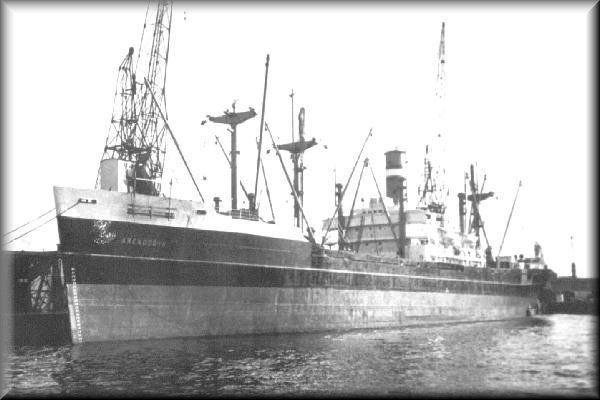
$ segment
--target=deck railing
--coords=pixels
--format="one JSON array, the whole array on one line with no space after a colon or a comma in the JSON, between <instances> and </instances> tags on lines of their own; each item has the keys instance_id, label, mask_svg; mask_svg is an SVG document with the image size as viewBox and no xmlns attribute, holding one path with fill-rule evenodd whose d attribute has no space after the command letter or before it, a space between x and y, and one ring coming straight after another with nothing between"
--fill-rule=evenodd
<instances>
[{"instance_id":1,"label":"deck railing","mask_svg":"<svg viewBox=\"0 0 600 400\"><path fill-rule=\"evenodd\" d=\"M246 209L237 209L222 213L222 214L226 215L230 215L233 219L240 219L256 221L260 218L258 218L258 213L255 211L250 210Z\"/></svg>"}]
</instances>

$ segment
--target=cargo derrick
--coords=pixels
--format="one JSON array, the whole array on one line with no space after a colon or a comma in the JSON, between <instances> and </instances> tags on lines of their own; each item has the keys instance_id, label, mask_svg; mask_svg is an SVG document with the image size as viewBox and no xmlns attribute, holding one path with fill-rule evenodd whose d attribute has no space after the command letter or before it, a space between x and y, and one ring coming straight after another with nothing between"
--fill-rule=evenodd
<instances>
[{"instance_id":1,"label":"cargo derrick","mask_svg":"<svg viewBox=\"0 0 600 400\"><path fill-rule=\"evenodd\" d=\"M341 207L342 197L342 193L343 185L340 183L335 183L335 203L336 207L340 206L340 210L338 213L337 229L338 233L338 249L342 250L345 249L345 245L344 232L346 224L344 215L343 214L343 210ZM354 208L354 202L348 221L348 225L352 217L352 212Z\"/></svg>"},{"instance_id":2,"label":"cargo derrick","mask_svg":"<svg viewBox=\"0 0 600 400\"><path fill-rule=\"evenodd\" d=\"M338 213L341 213L342 205L342 201L356 168L368 140L372 135L372 130L371 128L363 143L360 151L355 161L354 165L346 183L342 191L340 196L336 196L337 203L332 217L328 220L326 229L324 230L325 234L324 234L320 245L322 246L325 242L326 238L332 223ZM348 219L348 226L350 222L350 219Z\"/></svg>"},{"instance_id":3,"label":"cargo derrick","mask_svg":"<svg viewBox=\"0 0 600 400\"><path fill-rule=\"evenodd\" d=\"M307 236L305 236L313 246L313 250L319 249L322 250L322 243L318 246L313 234L314 230L309 223L306 215L304 211L297 191L289 176L281 155L280 149L284 149L284 147L288 147L287 151L294 150L295 146L289 146L299 142L293 142L286 145L276 145L275 141L266 121L265 123L265 129L269 134L273 147L279 160L289 186L296 205L299 209L299 214L307 226ZM303 142L305 143L298 147L303 147L308 142ZM312 142L316 143L313 137Z\"/></svg>"},{"instance_id":4,"label":"cargo derrick","mask_svg":"<svg viewBox=\"0 0 600 400\"><path fill-rule=\"evenodd\" d=\"M347 246L347 239L348 231L351 226L351 222L353 218L357 197L365 168L369 165L367 157L365 159L358 180L349 216L348 217L347 223L344 223L345 218L343 216L341 205L339 206L338 219L338 231L340 235L340 240L338 244L338 248L343 251ZM362 229L364 221L364 212L361 221L361 225L358 237L355 251L358 252L358 248L360 245L360 241L362 237ZM341 204L342 198L342 191L341 193L342 186L340 183L336 183L336 188L339 192L336 205ZM352 249L351 245L348 249Z\"/></svg>"},{"instance_id":5,"label":"cargo derrick","mask_svg":"<svg viewBox=\"0 0 600 400\"><path fill-rule=\"evenodd\" d=\"M379 196L379 200L383 208L384 213L387 219L389 228L390 228L395 242L397 243L398 249L397 253L400 257L404 257L404 238L399 240L393 228L393 224L384 202L383 197L371 166L369 165L374 182ZM398 194L402 197L400 197L403 201L403 195L405 187L403 185L404 180L402 178L399 188L392 184L392 187L387 186L386 191L387 196L394 198ZM398 155L398 164L400 164L400 168L394 168L393 173L396 176L396 170L401 168L400 158ZM403 207L401 206L399 213L400 220L402 220ZM401 236L404 231L404 227L400 226ZM389 168L386 172L389 178L390 175L390 171ZM373 222L374 224L374 214L371 214ZM388 160L386 160L386 166L389 166ZM404 152L396 151L400 155ZM390 182L386 180L386 186ZM386 157L390 152L386 153Z\"/></svg>"},{"instance_id":6,"label":"cargo derrick","mask_svg":"<svg viewBox=\"0 0 600 400\"><path fill-rule=\"evenodd\" d=\"M522 184L520 180L519 183L515 196L511 209L505 229L498 253L498 257L500 256L503 245L508 229L512 216L517 199L519 192L520 188ZM536 257L538 256L537 252L535 253Z\"/></svg>"},{"instance_id":7,"label":"cargo derrick","mask_svg":"<svg viewBox=\"0 0 600 400\"><path fill-rule=\"evenodd\" d=\"M392 234L394 242L397 246L396 254L404 258L404 249L406 238L404 223L404 213L403 202L406 200L405 193L406 188L404 184L405 180L402 174L402 161L401 157L404 152L397 150L386 152L386 196L393 198L395 206L401 202L399 214L399 226L400 237L396 234L393 223L383 200L383 197L368 158L364 158L363 167L361 170L354 196L350 213L346 223L341 211L342 185L336 183L336 205L339 209L338 216L338 250L353 250L357 252L361 244L365 215L365 211L363 210L356 240L353 242L348 233L357 227L352 225L356 202L364 171L368 166L375 185L377 190L379 203L382 207ZM371 227L376 225L374 213L370 213L371 217Z\"/></svg>"},{"instance_id":8,"label":"cargo derrick","mask_svg":"<svg viewBox=\"0 0 600 400\"><path fill-rule=\"evenodd\" d=\"M264 126L264 122L265 108L267 89L268 76L268 72L270 57L268 53L266 57L265 69L265 73L262 106L259 137L257 144L258 149L256 173L254 191L253 196L249 199L250 205L249 210L258 212L257 207L256 201L256 197L258 194L258 187L259 171L261 167L263 171L263 175L271 209L271 213L274 221L274 215L270 199L270 195L268 192L268 187L266 182L266 176L264 172L264 168L261 161L262 149L262 141Z\"/></svg>"},{"instance_id":9,"label":"cargo derrick","mask_svg":"<svg viewBox=\"0 0 600 400\"><path fill-rule=\"evenodd\" d=\"M101 176L102 164L109 160L117 160L118 168L126 168L127 192L154 195L160 195L166 142L164 138L166 129L165 124L159 113L159 108L166 111L165 87L171 25L172 5L169 1L160 1L155 14L148 24L148 16L145 22L137 61L134 68L133 61L134 48L130 47L127 55L119 67L119 73L110 128L106 143L96 184L107 190L118 190L118 180L109 180ZM142 57L141 50L149 47L149 53L143 55L147 62L142 61L141 67L146 68L143 74L137 74L136 71ZM153 27L151 43L148 47L144 41L146 29ZM150 84L144 85L144 79L137 81L136 76L142 76ZM151 93L155 93L156 101L152 99Z\"/></svg>"},{"instance_id":10,"label":"cargo derrick","mask_svg":"<svg viewBox=\"0 0 600 400\"><path fill-rule=\"evenodd\" d=\"M446 201L447 191L445 187L444 178L445 171L441 165L441 160L436 158L436 154L442 154L442 138L441 129L442 125L441 116L441 108L443 104L444 96L445 64L445 23L442 23L442 27L438 55L436 87L436 100L438 110L436 132L434 143L426 145L425 150L423 177L423 185L418 188L419 199L416 207L443 215L446 208Z\"/></svg>"},{"instance_id":11,"label":"cargo derrick","mask_svg":"<svg viewBox=\"0 0 600 400\"><path fill-rule=\"evenodd\" d=\"M480 231L483 232L484 238L486 242L486 248L485 252L486 260L486 265L491 266L495 265L492 254L492 250L488 240L483 221L479 208L480 202L494 196L494 192L483 192L483 187L485 183L485 179L481 188L478 188L475 182L474 169L473 164L470 167L470 175L469 186L472 193L466 197L471 203L471 209L473 218L469 228L469 233L474 232L477 238L476 245L477 248L481 248Z\"/></svg>"}]
</instances>

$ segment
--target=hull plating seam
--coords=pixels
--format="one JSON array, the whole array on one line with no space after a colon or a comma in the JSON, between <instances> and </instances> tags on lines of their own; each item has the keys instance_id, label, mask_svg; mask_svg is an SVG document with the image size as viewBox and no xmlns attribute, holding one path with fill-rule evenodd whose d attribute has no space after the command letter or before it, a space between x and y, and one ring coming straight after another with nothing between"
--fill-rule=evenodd
<instances>
[{"instance_id":1,"label":"hull plating seam","mask_svg":"<svg viewBox=\"0 0 600 400\"><path fill-rule=\"evenodd\" d=\"M490 281L479 280L459 279L443 277L435 277L415 275L395 274L376 272L367 272L346 270L305 267L298 267L275 265L258 264L234 262L227 262L199 260L177 259L154 257L142 257L118 255L86 253L66 252L61 252L62 254L80 256L102 257L109 258L128 259L142 261L169 262L177 262L195 264L215 265L238 266L260 268L267 268L306 271L327 272L342 274L351 274L372 276L391 277L428 280L472 283L491 284L508 286L525 287L531 285L517 283Z\"/></svg>"},{"instance_id":2,"label":"hull plating seam","mask_svg":"<svg viewBox=\"0 0 600 400\"><path fill-rule=\"evenodd\" d=\"M413 324L492 320L520 317L524 317L529 304L536 301L531 297L481 296L466 294L391 291L343 290L328 288L201 287L180 286L176 287L133 285L90 285L80 284L80 304L83 321L82 341L122 340L169 337L318 331L332 329L399 327Z\"/></svg>"}]
</instances>

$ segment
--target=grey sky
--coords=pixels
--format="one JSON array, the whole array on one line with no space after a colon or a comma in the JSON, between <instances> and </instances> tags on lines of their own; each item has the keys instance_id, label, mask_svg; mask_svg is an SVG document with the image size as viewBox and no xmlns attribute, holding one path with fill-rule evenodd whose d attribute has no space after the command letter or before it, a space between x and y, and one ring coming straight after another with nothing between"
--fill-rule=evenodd
<instances>
[{"instance_id":1,"label":"grey sky","mask_svg":"<svg viewBox=\"0 0 600 400\"><path fill-rule=\"evenodd\" d=\"M218 115L236 100L240 110L252 106L260 113L266 53L271 55L266 120L280 142L291 140L291 109L289 93L295 89L295 119L300 107L306 107L306 135L325 145L310 151L305 158L305 208L313 226L333 212L334 168L339 182L345 182L367 132L373 127L374 134L366 149L381 186L385 183L383 153L395 147L408 151L409 207L414 207L425 142L434 129L436 61L441 22L446 21L446 91L443 135L447 142L448 185L455 191L462 189L461 175L475 161L479 172L487 175L486 187L498 196L481 207L494 251L498 249L519 180L523 182L503 253L532 255L535 240L542 244L548 265L561 275L570 274L571 254L569 236L575 236L575 256L580 277L596 275L590 259L591 199L590 65L589 2L572 5L481 5L353 4L220 5L216 3L175 2L167 83L168 118L206 198L228 198L228 171L226 162L213 137L216 133L227 147L229 137L222 125L200 124L207 114ZM130 46L138 47L147 3L16 3L2 4L5 21L4 73L4 112L5 230L11 229L53 207L52 186L93 187L111 117L118 66ZM279 222L291 223L291 197L274 153L264 156ZM259 117L239 128L241 178L253 187L256 151L253 143L259 131ZM176 174L172 196L195 199L195 192L169 142L166 174ZM56 224L50 223L39 231L11 244L12 249L54 249L57 242ZM359 197L377 197L376 189L365 181ZM449 205L450 217L455 218L455 194Z\"/></svg>"}]
</instances>

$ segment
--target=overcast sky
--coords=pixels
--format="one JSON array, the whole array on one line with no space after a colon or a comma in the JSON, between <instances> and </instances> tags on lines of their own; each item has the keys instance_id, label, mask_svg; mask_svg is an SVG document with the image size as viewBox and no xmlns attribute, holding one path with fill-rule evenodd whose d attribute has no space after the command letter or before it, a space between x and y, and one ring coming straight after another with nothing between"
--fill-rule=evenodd
<instances>
[{"instance_id":1,"label":"overcast sky","mask_svg":"<svg viewBox=\"0 0 600 400\"><path fill-rule=\"evenodd\" d=\"M502 254L533 256L533 242L541 243L547 264L561 275L570 275L570 263L575 258L579 276L596 276L591 257L592 138L590 128L590 3L533 5L503 4L374 4L233 4L174 2L166 94L169 121L206 199L229 198L229 167L214 138L217 134L227 149L230 137L222 124L200 124L208 115L219 115L237 99L237 111L253 107L260 115L266 53L271 55L265 118L279 143L292 140L290 90L294 89L295 127L300 106L306 108L306 135L320 143L305 155L305 208L310 223L316 227L333 212L334 177L345 183L367 133L374 129L366 149L382 191L385 183L384 152L396 148L407 151L408 208L415 206L426 141L434 130L437 111L435 100L437 57L442 20L446 23L446 68L443 137L446 142L447 184L453 192L448 206L450 220L456 221L456 192L462 189L462 174L474 163L481 179L487 174L485 189L497 194L481 206L488 236L495 253L499 247L519 181L523 181ZM119 65L131 45L138 51L147 3L9 3L3 3L3 110L4 232L8 231L54 207L52 186L93 188L110 122ZM292 200L278 161L272 153L264 156L277 222L291 224ZM255 139L259 132L260 116L238 126L240 176L247 187L253 187L256 162ZM171 192L174 197L198 199L172 144L168 143L165 176L176 176ZM11 249L54 250L58 239L55 221L7 246ZM358 198L378 197L372 178L365 176ZM355 188L351 185L344 206L347 214ZM265 217L270 217L264 193L259 195Z\"/></svg>"}]
</instances>

